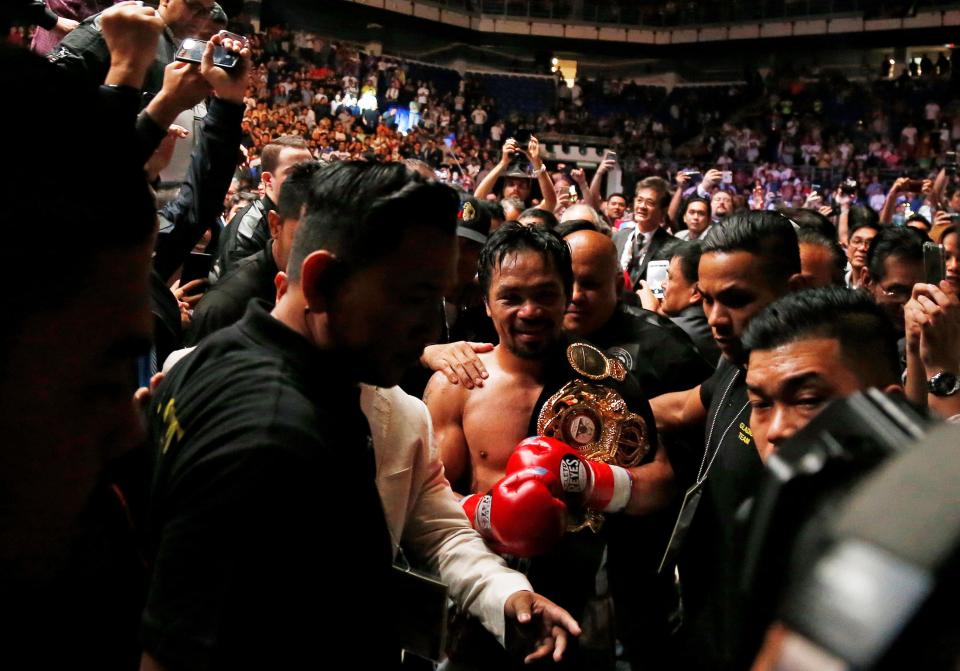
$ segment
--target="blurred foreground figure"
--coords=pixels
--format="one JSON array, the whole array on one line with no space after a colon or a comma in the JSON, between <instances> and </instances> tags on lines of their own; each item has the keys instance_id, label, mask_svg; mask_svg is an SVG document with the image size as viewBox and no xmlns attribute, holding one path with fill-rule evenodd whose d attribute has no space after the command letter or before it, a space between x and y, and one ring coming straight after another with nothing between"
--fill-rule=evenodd
<instances>
[{"instance_id":1,"label":"blurred foreground figure","mask_svg":"<svg viewBox=\"0 0 960 671\"><path fill-rule=\"evenodd\" d=\"M31 103L28 115L19 104L2 107L0 118L6 127L19 129L9 140L12 159L0 166L3 184L12 197L4 201L3 218L7 235L0 264L4 285L0 396L0 599L4 630L3 661L28 659L34 668L53 668L65 661L86 668L127 668L136 661L137 613L142 605L143 568L132 543L123 544L125 519L114 492L100 485L107 463L143 438L142 423L132 401L137 357L149 351L152 327L149 305L148 272L155 228L155 207L140 165L132 154L134 125L145 64L115 63L140 72L111 90L79 86L54 66L27 52L4 49L0 51L0 87ZM53 167L47 157L65 153L84 162L72 170ZM136 23L151 20L145 14L122 19ZM110 197L93 197L107 183ZM71 114L63 115L63 101L70 100Z\"/></svg>"}]
</instances>

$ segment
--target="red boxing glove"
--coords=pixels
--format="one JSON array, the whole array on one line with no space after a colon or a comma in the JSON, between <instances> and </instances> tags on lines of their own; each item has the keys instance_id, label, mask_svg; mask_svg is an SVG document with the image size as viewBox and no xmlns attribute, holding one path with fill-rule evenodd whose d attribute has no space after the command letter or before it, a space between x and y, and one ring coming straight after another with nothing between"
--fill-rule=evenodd
<instances>
[{"instance_id":1,"label":"red boxing glove","mask_svg":"<svg viewBox=\"0 0 960 671\"><path fill-rule=\"evenodd\" d=\"M618 512L623 510L629 502L632 490L632 478L626 468L585 459L575 450L561 441L546 437L536 436L521 441L507 462L506 472L510 474L525 469L542 468L553 476L551 483L559 483L560 489L557 493L575 497L587 508L605 512Z\"/></svg>"},{"instance_id":2,"label":"red boxing glove","mask_svg":"<svg viewBox=\"0 0 960 671\"><path fill-rule=\"evenodd\" d=\"M530 557L546 553L559 541L566 528L566 505L555 497L551 490L552 476L541 469L527 469L508 475L499 481L485 494L474 494L463 499L462 505L469 520L496 552L521 557Z\"/></svg>"}]
</instances>

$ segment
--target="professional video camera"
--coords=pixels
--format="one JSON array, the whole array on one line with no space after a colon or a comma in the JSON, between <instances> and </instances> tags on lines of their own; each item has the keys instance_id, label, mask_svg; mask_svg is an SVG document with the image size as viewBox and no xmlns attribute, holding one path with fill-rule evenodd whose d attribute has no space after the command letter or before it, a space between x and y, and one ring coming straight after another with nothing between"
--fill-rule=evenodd
<instances>
[{"instance_id":1,"label":"professional video camera","mask_svg":"<svg viewBox=\"0 0 960 671\"><path fill-rule=\"evenodd\" d=\"M956 595L960 546L960 508L955 491L960 473L960 428L936 426L901 399L870 390L831 404L767 461L767 476L753 504L746 548L742 587L748 614L743 657L752 657L771 622L778 620L788 627L790 644L775 652L776 668L892 669L924 659L923 669L953 664L960 649L957 617L939 614L945 603L945 591Z\"/></svg>"}]
</instances>

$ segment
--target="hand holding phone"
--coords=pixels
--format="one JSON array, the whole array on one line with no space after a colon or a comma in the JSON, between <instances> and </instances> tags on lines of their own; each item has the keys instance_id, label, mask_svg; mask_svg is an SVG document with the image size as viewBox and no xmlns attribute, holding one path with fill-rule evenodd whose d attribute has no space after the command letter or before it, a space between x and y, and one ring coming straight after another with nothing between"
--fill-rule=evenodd
<instances>
[{"instance_id":1,"label":"hand holding phone","mask_svg":"<svg viewBox=\"0 0 960 671\"><path fill-rule=\"evenodd\" d=\"M182 41L175 57L177 61L201 64L203 55L208 41L192 38L188 38ZM229 50L222 45L216 45L214 53L214 65L226 69L231 69L236 66L240 58L238 54Z\"/></svg>"}]
</instances>

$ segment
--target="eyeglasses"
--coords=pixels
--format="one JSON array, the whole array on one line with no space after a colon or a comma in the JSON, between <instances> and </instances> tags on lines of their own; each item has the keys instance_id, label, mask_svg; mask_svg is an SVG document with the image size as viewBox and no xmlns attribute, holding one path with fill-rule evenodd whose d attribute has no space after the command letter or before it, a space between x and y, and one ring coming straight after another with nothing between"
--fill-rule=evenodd
<instances>
[{"instance_id":1,"label":"eyeglasses","mask_svg":"<svg viewBox=\"0 0 960 671\"><path fill-rule=\"evenodd\" d=\"M872 239L866 239L855 237L849 240L849 246L855 247L859 247L868 248Z\"/></svg>"},{"instance_id":2,"label":"eyeglasses","mask_svg":"<svg viewBox=\"0 0 960 671\"><path fill-rule=\"evenodd\" d=\"M904 302L910 299L911 293L911 289L912 288L900 285L894 285L888 289L881 286L879 287L882 294L888 298L892 298L904 301Z\"/></svg>"},{"instance_id":3,"label":"eyeglasses","mask_svg":"<svg viewBox=\"0 0 960 671\"><path fill-rule=\"evenodd\" d=\"M212 3L209 7L205 5L199 0L182 0L184 6L196 17L205 16L212 16L214 12L214 6Z\"/></svg>"}]
</instances>

